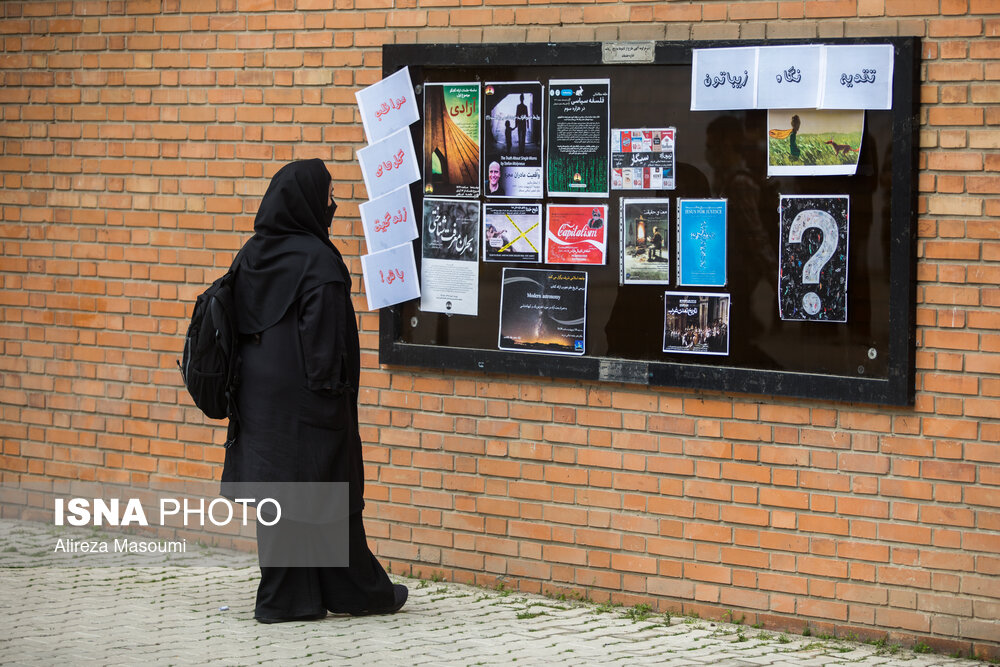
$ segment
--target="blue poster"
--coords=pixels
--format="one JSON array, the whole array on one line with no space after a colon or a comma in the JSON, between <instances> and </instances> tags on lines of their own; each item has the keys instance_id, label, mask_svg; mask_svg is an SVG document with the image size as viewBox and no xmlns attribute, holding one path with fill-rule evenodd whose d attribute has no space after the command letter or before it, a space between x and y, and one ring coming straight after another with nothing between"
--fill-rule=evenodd
<instances>
[{"instance_id":1,"label":"blue poster","mask_svg":"<svg viewBox=\"0 0 1000 667\"><path fill-rule=\"evenodd\" d=\"M678 242L677 281L680 286L725 286L727 281L726 199L679 199L678 204L677 227Z\"/></svg>"}]
</instances>

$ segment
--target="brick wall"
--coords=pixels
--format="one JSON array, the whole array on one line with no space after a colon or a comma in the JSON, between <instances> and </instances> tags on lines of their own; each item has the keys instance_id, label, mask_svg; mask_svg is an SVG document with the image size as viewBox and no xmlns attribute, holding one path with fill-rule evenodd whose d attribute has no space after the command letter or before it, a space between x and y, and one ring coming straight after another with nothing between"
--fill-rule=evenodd
<instances>
[{"instance_id":1,"label":"brick wall","mask_svg":"<svg viewBox=\"0 0 1000 667\"><path fill-rule=\"evenodd\" d=\"M1000 4L993 0L822 0L766 2L529 2L525 0L9 0L0 5L0 142L2 278L2 457L3 480L84 479L142 486L219 476L224 433L189 404L174 364L192 299L227 263L252 230L253 215L269 176L287 160L320 156L332 168L340 207L333 230L356 275L364 247L357 206L366 199L353 151L365 144L352 94L380 77L382 43L565 41L919 35L923 40L918 269L917 396L914 408L902 409L532 379L398 371L377 366L377 319L357 293L364 348L363 433L368 464L369 531L377 551L393 570L615 601L718 617L727 610L768 626L927 641L940 648L1000 656L1000 39Z\"/></svg>"}]
</instances>

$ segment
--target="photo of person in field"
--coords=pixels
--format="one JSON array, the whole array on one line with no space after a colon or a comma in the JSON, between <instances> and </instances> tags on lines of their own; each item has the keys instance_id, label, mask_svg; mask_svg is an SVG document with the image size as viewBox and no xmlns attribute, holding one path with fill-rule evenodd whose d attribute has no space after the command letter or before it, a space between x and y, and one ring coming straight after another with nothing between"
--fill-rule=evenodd
<instances>
[{"instance_id":1,"label":"photo of person in field","mask_svg":"<svg viewBox=\"0 0 1000 667\"><path fill-rule=\"evenodd\" d=\"M842 110L786 109L768 111L768 175L812 175L853 174L859 161L864 123L864 110Z\"/></svg>"}]
</instances>

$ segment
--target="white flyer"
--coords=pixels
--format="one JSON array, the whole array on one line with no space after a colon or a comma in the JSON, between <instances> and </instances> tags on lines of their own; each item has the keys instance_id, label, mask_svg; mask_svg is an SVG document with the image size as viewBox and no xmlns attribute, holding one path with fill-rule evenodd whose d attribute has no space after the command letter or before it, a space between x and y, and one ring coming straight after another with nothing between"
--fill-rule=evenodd
<instances>
[{"instance_id":1,"label":"white flyer","mask_svg":"<svg viewBox=\"0 0 1000 667\"><path fill-rule=\"evenodd\" d=\"M368 251L373 253L411 241L419 236L409 186L403 186L375 199L361 204L359 208Z\"/></svg>"},{"instance_id":2,"label":"white flyer","mask_svg":"<svg viewBox=\"0 0 1000 667\"><path fill-rule=\"evenodd\" d=\"M757 76L757 47L736 47L738 48L694 49L692 55L691 110L723 110L752 109L756 107Z\"/></svg>"},{"instance_id":3,"label":"white flyer","mask_svg":"<svg viewBox=\"0 0 1000 667\"><path fill-rule=\"evenodd\" d=\"M894 56L894 48L891 44L872 45L824 46L825 70L819 109L891 109Z\"/></svg>"},{"instance_id":4,"label":"white flyer","mask_svg":"<svg viewBox=\"0 0 1000 667\"><path fill-rule=\"evenodd\" d=\"M374 310L421 297L420 290L412 243L404 244L361 257L363 276L369 310Z\"/></svg>"},{"instance_id":5,"label":"white flyer","mask_svg":"<svg viewBox=\"0 0 1000 667\"><path fill-rule=\"evenodd\" d=\"M398 130L408 126L419 119L419 108L416 102L413 88L407 66L356 93L356 97L361 115L367 142L370 144L378 142Z\"/></svg>"},{"instance_id":6,"label":"white flyer","mask_svg":"<svg viewBox=\"0 0 1000 667\"><path fill-rule=\"evenodd\" d=\"M763 109L802 108L815 108L819 105L820 85L823 73L822 64L822 45L796 45L794 46L773 46L759 47L758 64L757 108Z\"/></svg>"},{"instance_id":7,"label":"white flyer","mask_svg":"<svg viewBox=\"0 0 1000 667\"><path fill-rule=\"evenodd\" d=\"M383 140L359 150L357 154L369 199L374 199L391 191L420 179L419 165L409 129L404 127Z\"/></svg>"}]
</instances>

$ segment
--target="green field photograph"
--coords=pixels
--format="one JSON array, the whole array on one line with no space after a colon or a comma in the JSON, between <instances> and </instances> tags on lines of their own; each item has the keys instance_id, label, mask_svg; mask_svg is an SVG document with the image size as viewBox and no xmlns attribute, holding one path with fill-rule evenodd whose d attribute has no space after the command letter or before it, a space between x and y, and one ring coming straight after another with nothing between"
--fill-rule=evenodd
<instances>
[{"instance_id":1,"label":"green field photograph","mask_svg":"<svg viewBox=\"0 0 1000 667\"><path fill-rule=\"evenodd\" d=\"M768 115L768 175L808 175L853 174L859 160L864 126L864 110L836 110L792 109L786 110L769 110Z\"/></svg>"}]
</instances>

